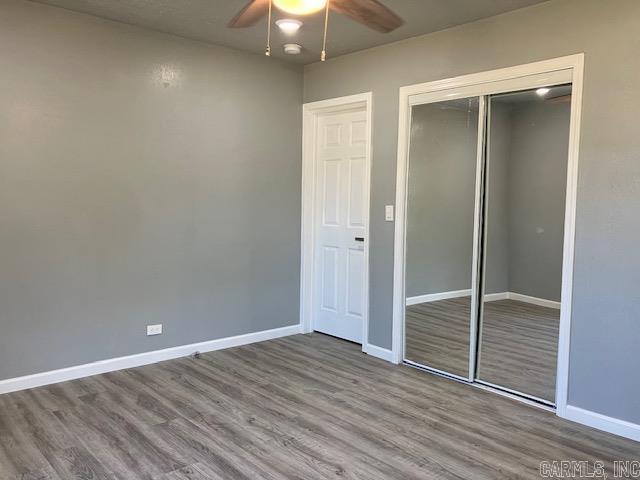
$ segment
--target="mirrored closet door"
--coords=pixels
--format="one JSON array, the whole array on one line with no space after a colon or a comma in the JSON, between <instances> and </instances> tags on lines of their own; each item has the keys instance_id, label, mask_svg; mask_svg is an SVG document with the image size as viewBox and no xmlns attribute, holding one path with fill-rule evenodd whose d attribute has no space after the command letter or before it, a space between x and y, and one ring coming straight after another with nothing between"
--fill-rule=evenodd
<instances>
[{"instance_id":1,"label":"mirrored closet door","mask_svg":"<svg viewBox=\"0 0 640 480\"><path fill-rule=\"evenodd\" d=\"M569 135L572 96L571 77L565 71L483 86L487 93L475 96L474 86L422 94L411 99L407 151L404 269L404 362L469 382L482 384L553 406L555 392L560 314Z\"/></svg>"},{"instance_id":2,"label":"mirrored closet door","mask_svg":"<svg viewBox=\"0 0 640 480\"><path fill-rule=\"evenodd\" d=\"M556 363L559 332L567 161L570 118L571 85L559 86L494 95L488 97L488 115L485 206L484 213L484 293L481 307L477 381L494 385L552 404L555 400Z\"/></svg>"},{"instance_id":3,"label":"mirrored closet door","mask_svg":"<svg viewBox=\"0 0 640 480\"><path fill-rule=\"evenodd\" d=\"M408 167L406 235L406 306L405 327L406 331L405 360L465 379L469 379L472 313L474 229L480 106L479 96L416 105L412 107Z\"/></svg>"}]
</instances>

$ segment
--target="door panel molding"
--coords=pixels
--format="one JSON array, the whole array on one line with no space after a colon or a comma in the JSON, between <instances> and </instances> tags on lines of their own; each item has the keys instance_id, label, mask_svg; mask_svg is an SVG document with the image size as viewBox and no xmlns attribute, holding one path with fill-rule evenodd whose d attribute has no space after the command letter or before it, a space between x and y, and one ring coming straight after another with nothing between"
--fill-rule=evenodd
<instances>
[{"instance_id":1,"label":"door panel molding","mask_svg":"<svg viewBox=\"0 0 640 480\"><path fill-rule=\"evenodd\" d=\"M365 178L363 197L363 218L365 237L363 257L365 282L364 286L362 312L363 327L362 338L362 351L368 352L369 286L369 261L370 239L369 228L370 218L371 148L372 116L372 92L358 94L303 104L302 200L301 237L301 278L300 301L300 326L303 333L314 332L314 265L316 246L316 228L318 209L316 204L317 164L316 145L318 141L318 120L320 116L333 113L345 113L364 110L366 121L364 126L353 127L350 137L359 143L363 142L365 146L364 168ZM350 210L352 198L349 198L349 210Z\"/></svg>"}]
</instances>

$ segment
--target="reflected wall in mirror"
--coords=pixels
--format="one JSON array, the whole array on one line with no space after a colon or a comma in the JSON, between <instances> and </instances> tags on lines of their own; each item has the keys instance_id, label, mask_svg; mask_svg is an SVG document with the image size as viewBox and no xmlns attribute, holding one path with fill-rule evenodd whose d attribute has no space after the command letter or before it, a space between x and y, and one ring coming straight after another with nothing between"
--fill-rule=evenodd
<instances>
[{"instance_id":1,"label":"reflected wall in mirror","mask_svg":"<svg viewBox=\"0 0 640 480\"><path fill-rule=\"evenodd\" d=\"M406 231L406 267L405 360L465 378L469 377L469 363L474 221L479 110L479 97L446 101L412 106L410 131Z\"/></svg>"},{"instance_id":2,"label":"reflected wall in mirror","mask_svg":"<svg viewBox=\"0 0 640 480\"><path fill-rule=\"evenodd\" d=\"M477 368L478 380L554 403L560 310L565 202L571 99L571 85L563 85L549 88L489 96L488 138L484 225L484 291L480 322L479 354Z\"/></svg>"}]
</instances>

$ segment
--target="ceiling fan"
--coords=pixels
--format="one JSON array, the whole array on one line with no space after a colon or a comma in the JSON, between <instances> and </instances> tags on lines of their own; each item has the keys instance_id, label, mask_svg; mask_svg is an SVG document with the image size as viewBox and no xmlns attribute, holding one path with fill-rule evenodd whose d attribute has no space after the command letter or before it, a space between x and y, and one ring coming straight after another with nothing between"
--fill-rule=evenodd
<instances>
[{"instance_id":1,"label":"ceiling fan","mask_svg":"<svg viewBox=\"0 0 640 480\"><path fill-rule=\"evenodd\" d=\"M404 20L377 0L272 0L274 6L288 13L296 15L303 15L318 12L328 5L331 10L349 17L353 20L379 32L388 33L403 25ZM251 0L227 25L232 28L243 28L252 26L269 13L270 0Z\"/></svg>"},{"instance_id":2,"label":"ceiling fan","mask_svg":"<svg viewBox=\"0 0 640 480\"><path fill-rule=\"evenodd\" d=\"M387 33L392 31L404 24L404 20L377 0L250 0L246 6L240 10L228 24L229 28L246 28L255 24L263 17L268 15L267 44L265 54L270 57L271 51L270 40L272 8L274 6L287 13L295 15L306 15L315 13L324 9L324 32L322 52L320 59L324 62L326 55L326 43L328 19L330 10L340 13L365 26L382 33Z\"/></svg>"}]
</instances>

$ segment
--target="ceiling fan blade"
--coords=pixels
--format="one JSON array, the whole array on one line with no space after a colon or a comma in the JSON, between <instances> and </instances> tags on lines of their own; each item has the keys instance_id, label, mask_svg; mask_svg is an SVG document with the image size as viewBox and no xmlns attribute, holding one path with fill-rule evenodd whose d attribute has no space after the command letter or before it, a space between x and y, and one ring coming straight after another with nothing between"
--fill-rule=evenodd
<instances>
[{"instance_id":1,"label":"ceiling fan blade","mask_svg":"<svg viewBox=\"0 0 640 480\"><path fill-rule=\"evenodd\" d=\"M243 28L251 26L258 22L262 17L268 13L269 4L269 0L251 0L243 9L239 11L233 19L226 25L231 28Z\"/></svg>"},{"instance_id":2,"label":"ceiling fan blade","mask_svg":"<svg viewBox=\"0 0 640 480\"><path fill-rule=\"evenodd\" d=\"M375 30L383 33L387 33L392 31L404 24L404 20L397 15L391 10L376 0L330 0L330 7L337 12L346 15L355 21Z\"/></svg>"}]
</instances>

